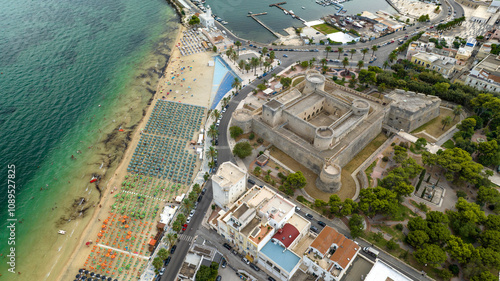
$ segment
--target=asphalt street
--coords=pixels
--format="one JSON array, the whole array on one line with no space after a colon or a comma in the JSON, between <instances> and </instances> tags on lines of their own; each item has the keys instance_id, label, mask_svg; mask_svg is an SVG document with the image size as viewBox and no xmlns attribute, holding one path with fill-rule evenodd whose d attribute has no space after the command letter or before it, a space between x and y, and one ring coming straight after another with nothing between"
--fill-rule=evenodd
<instances>
[{"instance_id":1,"label":"asphalt street","mask_svg":"<svg viewBox=\"0 0 500 281\"><path fill-rule=\"evenodd\" d=\"M204 186L207 190L201 201L198 204L196 211L188 225L187 230L183 233L178 235L177 250L170 256L172 257L171 261L167 267L165 273L160 280L165 281L175 281L178 273L190 247L195 235L199 228L205 215L210 207L213 198L212 187L212 181L208 180Z\"/></svg>"},{"instance_id":2,"label":"asphalt street","mask_svg":"<svg viewBox=\"0 0 500 281\"><path fill-rule=\"evenodd\" d=\"M378 59L372 64L381 67L388 58L389 53L397 47L396 43L384 45L384 43L401 39L408 35L410 38L412 33L422 31L431 26L438 23L448 17L446 2L442 13L430 23L417 24L409 27L404 31L400 31L371 41L345 46L332 46L332 50L342 47L346 51L353 49L357 50L353 57L349 53L350 66L354 67L363 56L360 50L366 48L370 49L365 58L365 68L372 53L371 46L378 44L379 48L375 53ZM177 248L170 263L161 279L163 281L174 281L197 231L205 214L210 206L212 199L212 188L210 179L205 186L207 191L199 205L185 233L181 234L177 244ZM281 60L281 64L268 73L268 75L277 74L295 62L309 60L315 57L318 61L326 56L325 46L321 45L305 46L275 46L260 44L236 37L228 31L227 35L231 40L243 42L241 48L251 49L250 44L262 47L285 49L318 49L318 52L275 51L277 59ZM232 153L229 148L227 130L231 116L237 106L257 85L262 83L265 78L260 78L245 86L232 99L222 117L219 128L218 162L234 161ZM401 272L405 273L414 280L429 280L419 272L397 259L380 251L379 258ZM226 257L231 266L242 267L247 271L260 277L266 277L261 273L257 273L241 262L240 258L228 253L227 249L223 248L221 243L213 243ZM460 17L463 13L463 8L453 1L449 0L453 8L451 16ZM335 228L344 235L350 236L344 226L335 225L332 221L323 218L322 221ZM317 223L318 215L303 207L299 214L304 215L304 211L313 214L312 224L321 229ZM203 228L198 234L208 240L208 236L204 233L214 231ZM338 53L333 52L327 55L329 59L338 59ZM362 240L356 239L360 246L365 247L370 245ZM217 26L224 31L225 27L216 22ZM328 63L332 66L341 65ZM282 57L285 53L289 57ZM458 11L454 16L453 11ZM344 59L342 54L340 60Z\"/></svg>"}]
</instances>

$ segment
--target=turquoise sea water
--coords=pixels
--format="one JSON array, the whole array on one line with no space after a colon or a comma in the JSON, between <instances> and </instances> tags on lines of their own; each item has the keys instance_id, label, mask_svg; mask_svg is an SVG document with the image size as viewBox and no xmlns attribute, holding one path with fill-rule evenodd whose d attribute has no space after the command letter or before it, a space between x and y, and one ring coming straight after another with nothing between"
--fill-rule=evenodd
<instances>
[{"instance_id":1,"label":"turquoise sea water","mask_svg":"<svg viewBox=\"0 0 500 281\"><path fill-rule=\"evenodd\" d=\"M43 263L43 257L63 242L56 229L78 230L83 224L65 225L74 222L85 215L83 211L92 209L99 198L97 189L88 183L93 172L105 176L105 170L115 168L125 148L128 135L142 116L143 111L156 87L156 79L168 57L170 44L175 38L178 20L172 8L163 0L22 0L16 1L0 0L0 73L0 230L0 278L13 278L6 270L7 239L10 234L6 229L7 219L7 165L15 164L16 202L15 217L18 221L16 227L17 271L25 274L47 265L33 266ZM120 125L126 129L122 135L115 134Z\"/></svg>"}]
</instances>

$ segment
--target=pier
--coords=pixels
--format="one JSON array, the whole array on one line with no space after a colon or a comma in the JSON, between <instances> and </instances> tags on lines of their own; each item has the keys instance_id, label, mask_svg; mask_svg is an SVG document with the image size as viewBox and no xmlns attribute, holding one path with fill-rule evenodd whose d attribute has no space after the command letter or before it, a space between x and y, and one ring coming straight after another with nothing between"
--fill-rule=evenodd
<instances>
[{"instance_id":1,"label":"pier","mask_svg":"<svg viewBox=\"0 0 500 281\"><path fill-rule=\"evenodd\" d=\"M261 15L265 15L268 13L266 12L264 12L262 13L251 14L247 16L252 18L261 25L265 28L275 36L278 38L281 38L281 35L272 30L271 28L266 25L258 19L257 20L257 16Z\"/></svg>"},{"instance_id":2,"label":"pier","mask_svg":"<svg viewBox=\"0 0 500 281\"><path fill-rule=\"evenodd\" d=\"M290 11L280 6L280 5L287 4L287 2L280 2L278 3L270 4L269 7L273 7L274 6L284 11L288 14L292 15L292 17L297 19L303 22L307 22L306 21L302 19L293 13L290 13Z\"/></svg>"},{"instance_id":3,"label":"pier","mask_svg":"<svg viewBox=\"0 0 500 281\"><path fill-rule=\"evenodd\" d=\"M391 0L386 0L386 2L400 14L402 14L401 12L396 5L393 4Z\"/></svg>"}]
</instances>

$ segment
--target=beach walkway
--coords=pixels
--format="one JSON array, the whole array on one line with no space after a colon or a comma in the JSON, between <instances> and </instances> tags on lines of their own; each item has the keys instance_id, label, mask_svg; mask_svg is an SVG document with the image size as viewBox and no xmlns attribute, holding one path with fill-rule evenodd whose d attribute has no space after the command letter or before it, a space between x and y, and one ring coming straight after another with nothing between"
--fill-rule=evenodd
<instances>
[{"instance_id":1,"label":"beach walkway","mask_svg":"<svg viewBox=\"0 0 500 281\"><path fill-rule=\"evenodd\" d=\"M147 260L149 260L149 257L130 252L131 251L126 251L112 247L108 246L98 243L97 245L100 247L113 250L114 251L119 252L124 254L128 254L133 256Z\"/></svg>"}]
</instances>

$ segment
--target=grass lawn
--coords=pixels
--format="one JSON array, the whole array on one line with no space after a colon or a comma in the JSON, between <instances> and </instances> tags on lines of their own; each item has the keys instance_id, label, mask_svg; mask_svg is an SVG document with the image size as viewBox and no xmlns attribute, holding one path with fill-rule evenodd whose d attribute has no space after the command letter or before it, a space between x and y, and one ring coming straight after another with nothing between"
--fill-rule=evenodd
<instances>
[{"instance_id":1,"label":"grass lawn","mask_svg":"<svg viewBox=\"0 0 500 281\"><path fill-rule=\"evenodd\" d=\"M451 149L455 147L454 142L450 139L443 143L442 147L446 148L447 149Z\"/></svg>"},{"instance_id":2,"label":"grass lawn","mask_svg":"<svg viewBox=\"0 0 500 281\"><path fill-rule=\"evenodd\" d=\"M341 31L332 26L328 24L325 23L317 25L313 26L311 26L315 29L325 34L329 34L338 32Z\"/></svg>"},{"instance_id":3,"label":"grass lawn","mask_svg":"<svg viewBox=\"0 0 500 281\"><path fill-rule=\"evenodd\" d=\"M376 137L360 152L341 170L345 170L351 173L358 167L372 154L388 139L383 133L381 133Z\"/></svg>"},{"instance_id":4,"label":"grass lawn","mask_svg":"<svg viewBox=\"0 0 500 281\"><path fill-rule=\"evenodd\" d=\"M458 117L449 125L444 128L444 131L443 129L443 125L441 124L441 120L448 116L450 116L452 120L454 118L453 111L449 109L440 108L440 115L423 125L413 131L412 133L415 133L420 132L425 130L427 133L437 139L438 138L449 129L460 121Z\"/></svg>"},{"instance_id":5,"label":"grass lawn","mask_svg":"<svg viewBox=\"0 0 500 281\"><path fill-rule=\"evenodd\" d=\"M305 77L299 77L295 79L292 84L292 87L294 87L305 79Z\"/></svg>"},{"instance_id":6,"label":"grass lawn","mask_svg":"<svg viewBox=\"0 0 500 281\"><path fill-rule=\"evenodd\" d=\"M403 221L412 217L417 216L417 214L415 213L407 207L401 204L398 204L398 209L395 215L390 218L391 220L396 221Z\"/></svg>"}]
</instances>

